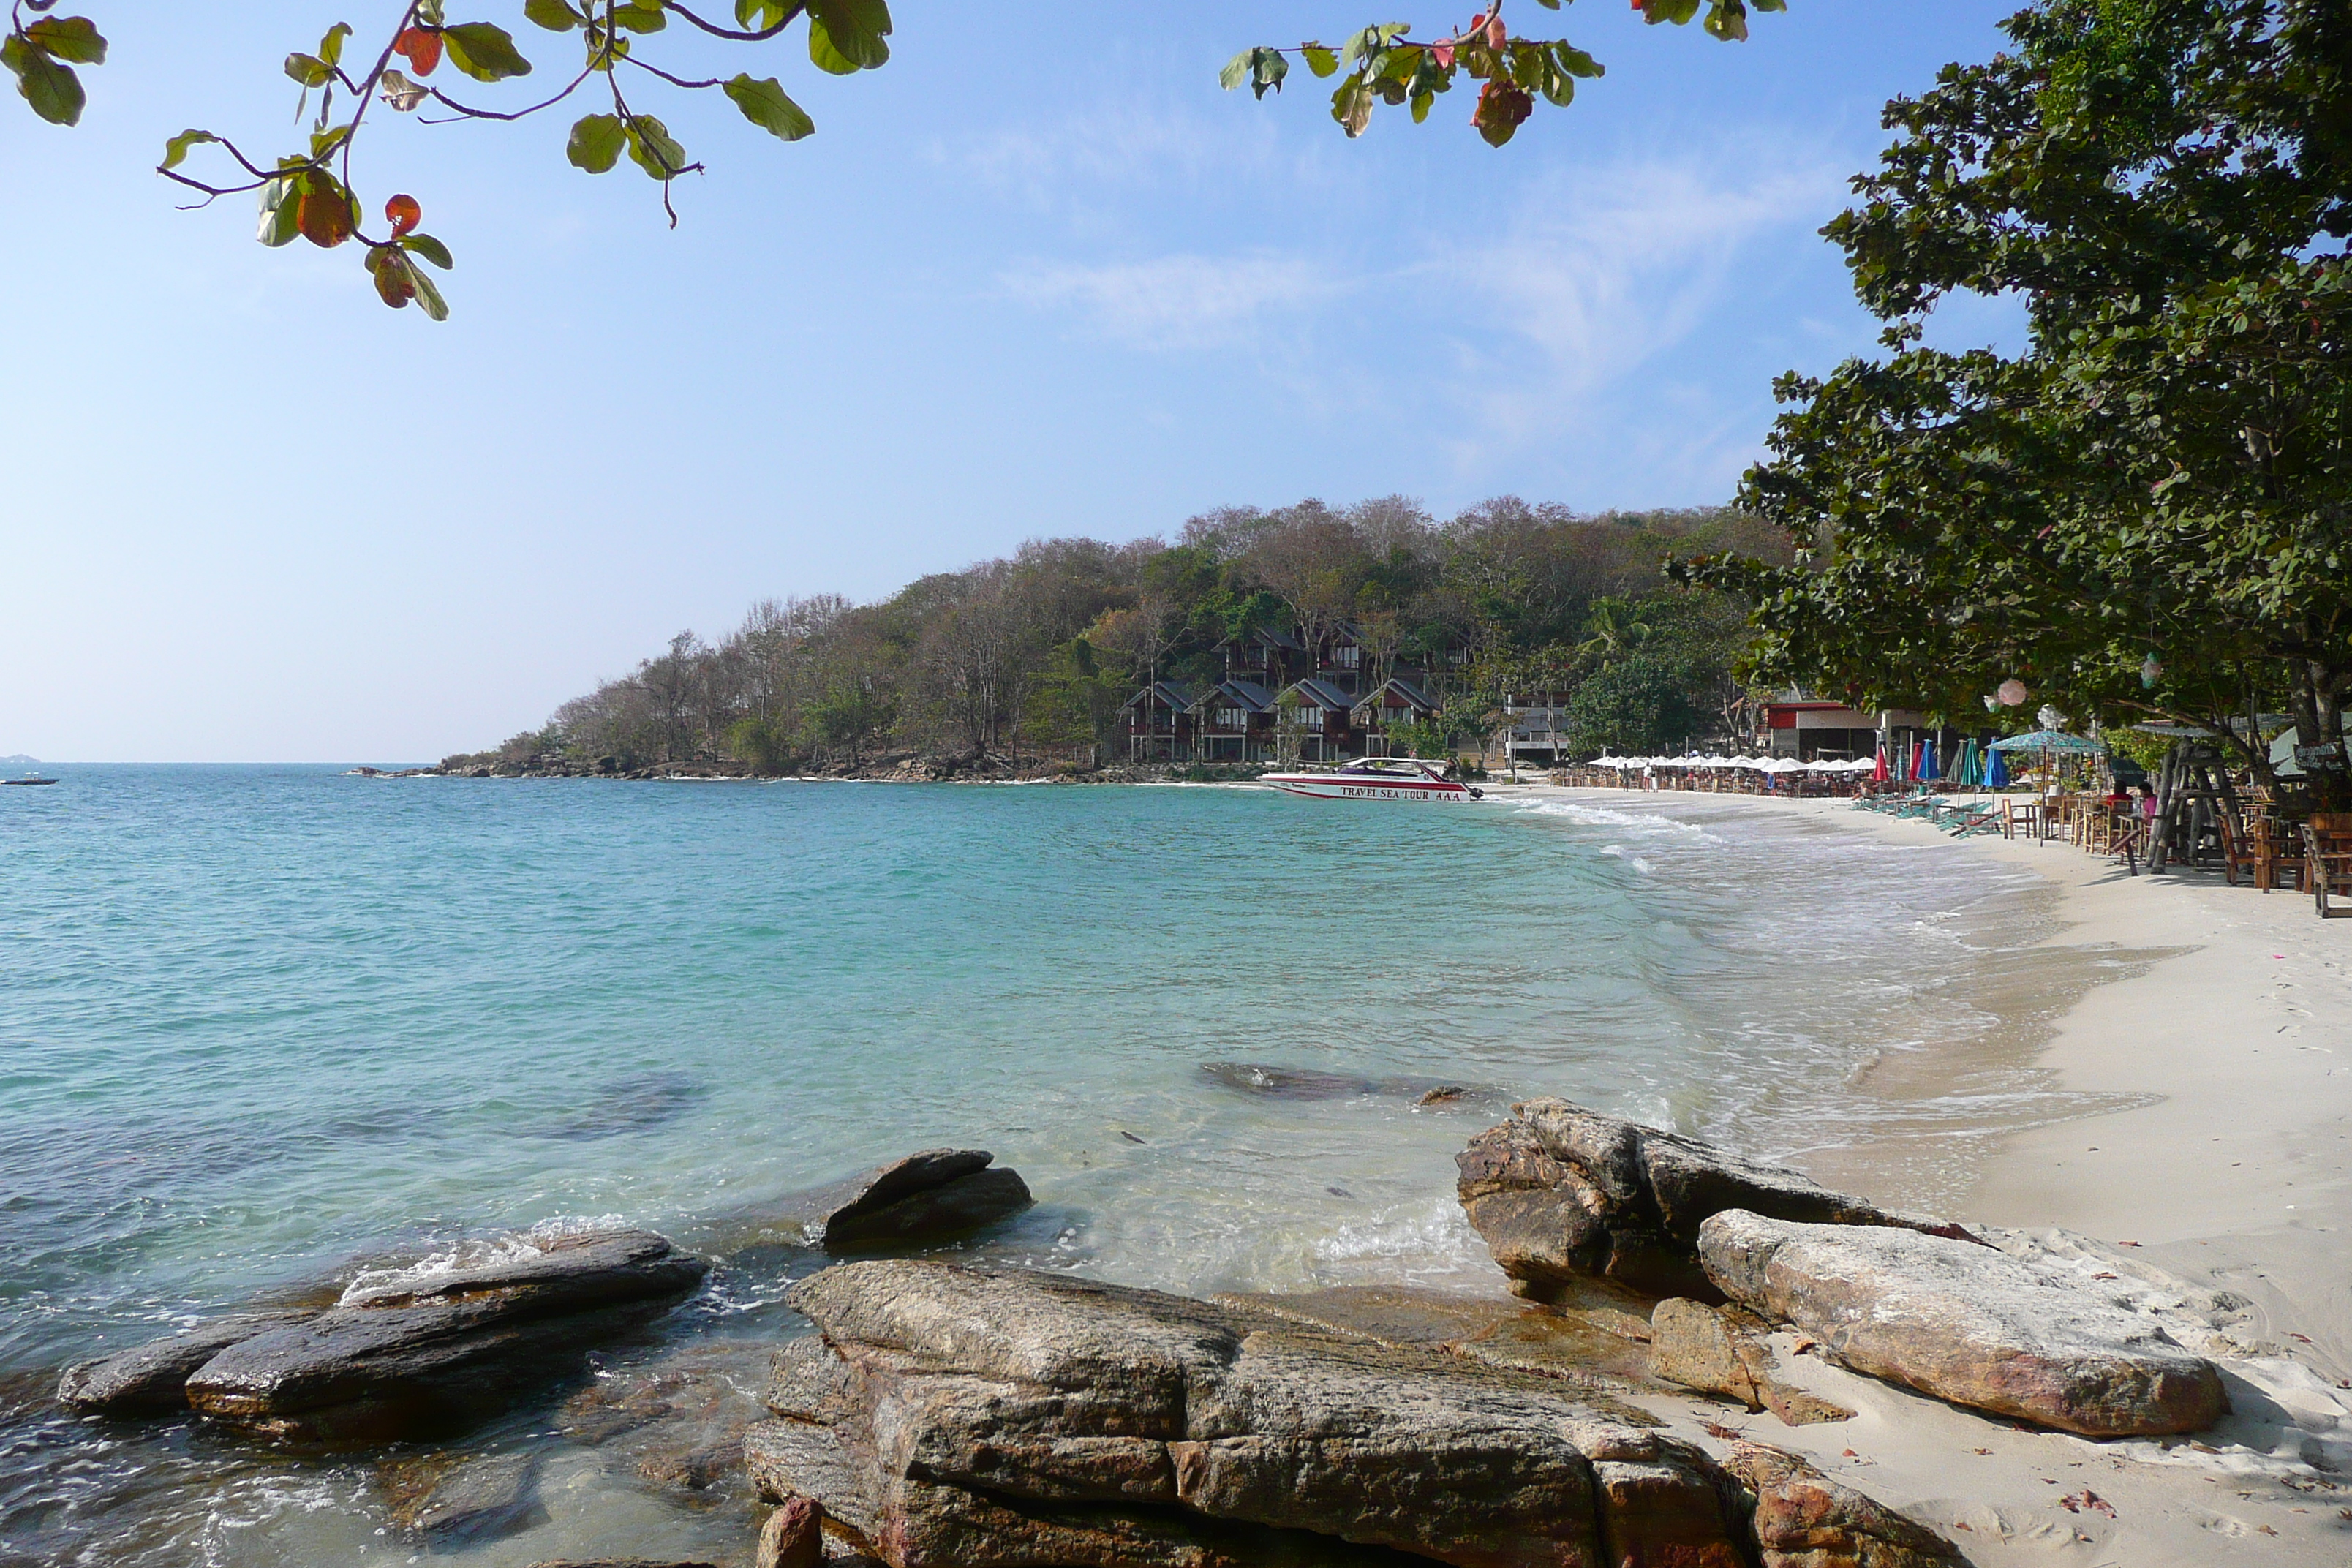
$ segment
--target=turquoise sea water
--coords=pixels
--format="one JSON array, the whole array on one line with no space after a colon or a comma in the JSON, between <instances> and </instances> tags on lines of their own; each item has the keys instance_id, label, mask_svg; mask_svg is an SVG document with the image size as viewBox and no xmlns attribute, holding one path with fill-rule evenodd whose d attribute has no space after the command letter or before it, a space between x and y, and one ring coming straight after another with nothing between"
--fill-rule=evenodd
<instances>
[{"instance_id":1,"label":"turquoise sea water","mask_svg":"<svg viewBox=\"0 0 2352 1568\"><path fill-rule=\"evenodd\" d=\"M1026 1175L1041 1205L992 1244L1030 1260L1193 1291L1401 1279L1486 1289L1496 1278L1451 1198L1452 1154L1514 1095L1549 1092L1679 1125L1769 1156L1869 1135L1885 1111L1856 1074L1884 1052L1976 1038L1993 1024L1969 999L2016 875L1944 847L1904 848L1697 800L1498 799L1456 809L1307 803L1246 787L1097 788L378 780L308 768L69 768L58 787L0 793L0 1562L298 1563L410 1557L362 1462L262 1455L197 1431L110 1428L61 1419L44 1401L59 1364L244 1301L513 1227L619 1215L730 1259L677 1332L788 1332L776 1287L810 1260L765 1244L758 1219L788 1194L924 1145L986 1146ZM749 1543L742 1518L677 1513L618 1479L577 1485L541 1531L457 1554L488 1564L676 1541ZM1235 1060L1360 1076L1365 1090L1300 1100L1244 1092L1202 1069ZM1458 1102L1416 1106L1422 1079L1471 1089Z\"/></svg>"}]
</instances>

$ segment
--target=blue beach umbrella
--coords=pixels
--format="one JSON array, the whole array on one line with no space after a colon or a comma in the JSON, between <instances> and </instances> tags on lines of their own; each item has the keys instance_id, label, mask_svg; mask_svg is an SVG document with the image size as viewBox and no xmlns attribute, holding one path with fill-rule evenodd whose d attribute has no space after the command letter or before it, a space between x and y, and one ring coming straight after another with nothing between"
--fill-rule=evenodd
<instances>
[{"instance_id":1,"label":"blue beach umbrella","mask_svg":"<svg viewBox=\"0 0 2352 1568\"><path fill-rule=\"evenodd\" d=\"M1928 735L1922 738L1916 756L1914 772L1914 778L1923 782L1937 780L1940 776L1936 763L1936 749L1933 735Z\"/></svg>"},{"instance_id":2,"label":"blue beach umbrella","mask_svg":"<svg viewBox=\"0 0 2352 1568\"><path fill-rule=\"evenodd\" d=\"M2004 752L1996 746L1990 752L1985 771L1984 783L1986 788L1997 790L2008 787L2010 781L2007 773Z\"/></svg>"}]
</instances>

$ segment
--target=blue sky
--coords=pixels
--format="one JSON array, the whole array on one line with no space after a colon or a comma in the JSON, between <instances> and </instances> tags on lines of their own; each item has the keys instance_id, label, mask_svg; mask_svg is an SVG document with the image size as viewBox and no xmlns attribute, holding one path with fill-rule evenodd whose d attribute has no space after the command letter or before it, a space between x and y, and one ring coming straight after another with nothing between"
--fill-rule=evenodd
<instances>
[{"instance_id":1,"label":"blue sky","mask_svg":"<svg viewBox=\"0 0 2352 1568\"><path fill-rule=\"evenodd\" d=\"M115 40L80 129L58 132L0 103L0 288L13 305L0 397L11 471L0 496L0 749L59 760L407 760L495 742L686 628L723 631L755 596L837 590L863 599L1044 535L1165 533L1209 506L1409 493L1441 512L1504 491L1591 510L1720 501L1760 448L1779 371L1826 368L1874 338L1819 228L1885 142L1878 110L1948 60L1988 57L2008 5L1959 0L1797 0L1738 47L1640 20L1607 0L1507 13L1530 32L1575 37L1611 68L1498 152L1476 140L1459 89L1420 128L1390 112L1350 144L1303 71L1280 100L1218 90L1216 70L1236 48L1409 18L1425 37L1452 15L1404 3L898 3L892 63L847 79L810 69L797 32L747 58L664 33L651 58L777 76L818 120L818 135L788 147L751 128L716 94L645 101L710 170L679 184L677 231L631 166L594 179L563 163L564 113L510 128L384 120L356 169L363 196L410 191L457 256L446 326L375 304L353 251L255 246L249 197L184 214L152 169L169 133L205 125L258 148L293 142L293 90L277 63L337 21L396 10L387 0L164 7L80 0ZM2015 342L2014 311L1973 301L1944 312L1941 341ZM551 78L572 45L522 26L515 0L461 0L451 11L511 24Z\"/></svg>"}]
</instances>

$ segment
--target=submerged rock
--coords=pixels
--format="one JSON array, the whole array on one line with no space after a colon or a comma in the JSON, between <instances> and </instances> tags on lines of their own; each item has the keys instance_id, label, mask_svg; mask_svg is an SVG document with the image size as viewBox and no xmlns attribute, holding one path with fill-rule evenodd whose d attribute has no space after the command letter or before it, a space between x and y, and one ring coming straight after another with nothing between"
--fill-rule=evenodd
<instances>
[{"instance_id":1,"label":"submerged rock","mask_svg":"<svg viewBox=\"0 0 2352 1568\"><path fill-rule=\"evenodd\" d=\"M604 1369L560 1407L557 1428L571 1441L604 1450L610 1468L629 1470L645 1479L715 1500L737 1489L742 1468L742 1436L747 1426L764 1413L754 1392L763 1384L772 1350L764 1344L725 1340L690 1344L644 1363Z\"/></svg>"},{"instance_id":2,"label":"submerged rock","mask_svg":"<svg viewBox=\"0 0 2352 1568\"><path fill-rule=\"evenodd\" d=\"M1024 1211L1035 1201L1021 1177L1010 1168L992 1168L993 1156L988 1151L937 1149L918 1152L813 1195L804 1204L806 1234L812 1243L834 1250L944 1238L971 1231Z\"/></svg>"},{"instance_id":3,"label":"submerged rock","mask_svg":"<svg viewBox=\"0 0 2352 1568\"><path fill-rule=\"evenodd\" d=\"M1616 1416L1559 1383L1483 1365L1428 1345L1393 1344L1229 1301L1206 1302L1053 1275L907 1260L838 1266L794 1286L790 1299L822 1331L781 1352L768 1403L777 1416L749 1435L746 1458L766 1497L807 1496L891 1568L1008 1568L1030 1564L1167 1568L1400 1563L1399 1552L1473 1568L1742 1568L1747 1523L1729 1479L1700 1449Z\"/></svg>"},{"instance_id":4,"label":"submerged rock","mask_svg":"<svg viewBox=\"0 0 2352 1568\"><path fill-rule=\"evenodd\" d=\"M269 1330L314 1316L307 1310L242 1314L208 1322L179 1334L68 1367L62 1375L56 1394L60 1403L78 1412L119 1416L163 1415L188 1409L185 1388L189 1376L225 1348Z\"/></svg>"},{"instance_id":5,"label":"submerged rock","mask_svg":"<svg viewBox=\"0 0 2352 1568\"><path fill-rule=\"evenodd\" d=\"M341 1308L232 1343L208 1361L185 1382L187 1404L200 1412L275 1436L338 1439L419 1436L447 1428L497 1408L590 1345L625 1332L667 1309L698 1286L709 1266L648 1231L614 1231L561 1237L515 1257L446 1271L411 1273L354 1287Z\"/></svg>"},{"instance_id":6,"label":"submerged rock","mask_svg":"<svg viewBox=\"0 0 2352 1568\"><path fill-rule=\"evenodd\" d=\"M1245 1062L1213 1062L1202 1064L1201 1072L1225 1087L1266 1098L1303 1101L1377 1097L1411 1099L1423 1107L1453 1103L1491 1092L1442 1079L1402 1077L1380 1078Z\"/></svg>"},{"instance_id":7,"label":"submerged rock","mask_svg":"<svg viewBox=\"0 0 2352 1568\"><path fill-rule=\"evenodd\" d=\"M1600 1275L1650 1294L1720 1300L1696 1257L1699 1227L1711 1215L1733 1208L1808 1222L1905 1227L1969 1240L1968 1233L1952 1223L1896 1213L1820 1186L1794 1170L1752 1163L1703 1142L1549 1098L1514 1105L1512 1119L1480 1134L1457 1159L1459 1201L1518 1291L1538 1300L1549 1299L1579 1276Z\"/></svg>"},{"instance_id":8,"label":"submerged rock","mask_svg":"<svg viewBox=\"0 0 2352 1568\"><path fill-rule=\"evenodd\" d=\"M1949 1542L1913 1520L1828 1477L1800 1457L1759 1443L1735 1442L1723 1464L1756 1499L1752 1528L1763 1568L1966 1568L1966 1560Z\"/></svg>"},{"instance_id":9,"label":"submerged rock","mask_svg":"<svg viewBox=\"0 0 2352 1568\"><path fill-rule=\"evenodd\" d=\"M1728 1299L1814 1337L1839 1363L1965 1405L2093 1437L2199 1431L2229 1412L2218 1369L2173 1341L2160 1326L2058 1272L2042 1269L1994 1249L1899 1229L1799 1224L1734 1210L1709 1218L1698 1241L1707 1275Z\"/></svg>"},{"instance_id":10,"label":"submerged rock","mask_svg":"<svg viewBox=\"0 0 2352 1568\"><path fill-rule=\"evenodd\" d=\"M496 1454L456 1462L415 1464L394 1468L385 1477L394 1524L424 1535L436 1547L484 1542L532 1528L549 1517L539 1495L540 1458L532 1454Z\"/></svg>"}]
</instances>

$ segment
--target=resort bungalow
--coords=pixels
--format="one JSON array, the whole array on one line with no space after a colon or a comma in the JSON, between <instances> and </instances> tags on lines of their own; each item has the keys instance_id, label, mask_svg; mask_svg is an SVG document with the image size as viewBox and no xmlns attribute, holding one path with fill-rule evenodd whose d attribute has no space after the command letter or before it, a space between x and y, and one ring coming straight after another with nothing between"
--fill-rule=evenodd
<instances>
[{"instance_id":1,"label":"resort bungalow","mask_svg":"<svg viewBox=\"0 0 2352 1568\"><path fill-rule=\"evenodd\" d=\"M1356 703L1349 715L1352 725L1363 737L1366 755L1378 756L1392 755L1389 739L1391 725L1429 721L1438 713L1439 706L1420 688L1402 679L1391 679Z\"/></svg>"},{"instance_id":2,"label":"resort bungalow","mask_svg":"<svg viewBox=\"0 0 2352 1568\"><path fill-rule=\"evenodd\" d=\"M1174 762L1189 756L1195 722L1193 709L1197 695L1181 684L1160 680L1135 694L1122 706L1131 762Z\"/></svg>"},{"instance_id":3,"label":"resort bungalow","mask_svg":"<svg viewBox=\"0 0 2352 1568\"><path fill-rule=\"evenodd\" d=\"M1228 679L1211 688L1195 700L1192 709L1193 756L1208 762L1256 762L1269 760L1276 749L1276 701L1265 687L1250 680Z\"/></svg>"},{"instance_id":4,"label":"resort bungalow","mask_svg":"<svg viewBox=\"0 0 2352 1568\"><path fill-rule=\"evenodd\" d=\"M1270 627L1255 627L1236 637L1230 637L1218 643L1213 651L1223 658L1226 680L1247 680L1270 691L1280 690L1292 680L1311 673L1306 668L1305 646L1296 635Z\"/></svg>"},{"instance_id":5,"label":"resort bungalow","mask_svg":"<svg viewBox=\"0 0 2352 1568\"><path fill-rule=\"evenodd\" d=\"M1324 634L1314 649L1314 678L1329 685L1333 689L1352 697L1360 691L1367 663L1366 651L1355 626L1343 623Z\"/></svg>"},{"instance_id":6,"label":"resort bungalow","mask_svg":"<svg viewBox=\"0 0 2352 1568\"><path fill-rule=\"evenodd\" d=\"M1297 681L1284 690L1277 700L1276 747L1283 757L1308 762L1334 762L1359 755L1349 721L1356 700L1328 682L1313 679Z\"/></svg>"}]
</instances>

